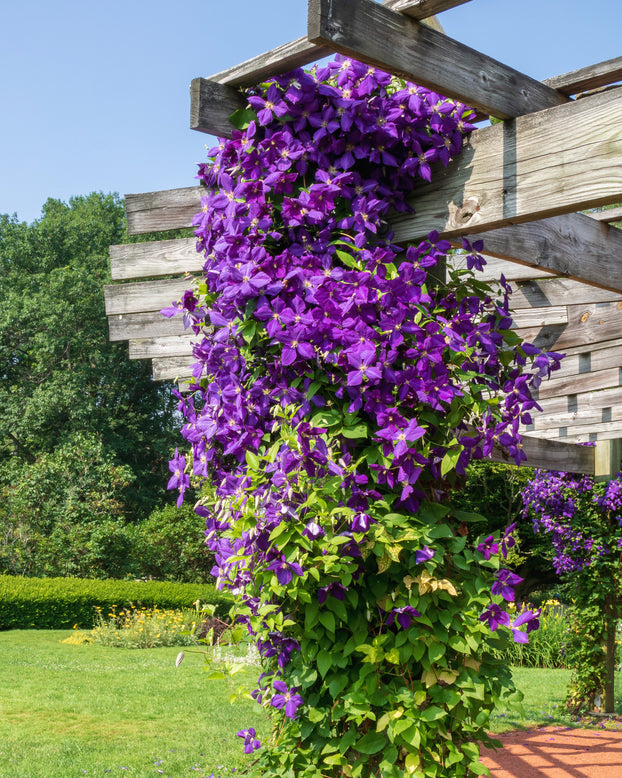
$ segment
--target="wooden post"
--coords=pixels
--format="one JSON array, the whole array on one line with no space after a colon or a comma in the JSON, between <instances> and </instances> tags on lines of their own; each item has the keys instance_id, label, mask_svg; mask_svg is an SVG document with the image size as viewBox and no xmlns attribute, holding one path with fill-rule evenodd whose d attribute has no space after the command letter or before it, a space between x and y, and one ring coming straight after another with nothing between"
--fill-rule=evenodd
<instances>
[{"instance_id":1,"label":"wooden post","mask_svg":"<svg viewBox=\"0 0 622 778\"><path fill-rule=\"evenodd\" d=\"M605 610L607 621L605 641L606 665L606 672L604 688L604 712L610 714L615 712L615 689L614 689L616 660L615 651L616 647L615 638L618 619L618 608L615 593L611 593L606 599ZM614 478L619 471L622 454L622 439L616 439L607 441L601 441L597 443L595 455L595 479L601 481L608 481Z\"/></svg>"}]
</instances>

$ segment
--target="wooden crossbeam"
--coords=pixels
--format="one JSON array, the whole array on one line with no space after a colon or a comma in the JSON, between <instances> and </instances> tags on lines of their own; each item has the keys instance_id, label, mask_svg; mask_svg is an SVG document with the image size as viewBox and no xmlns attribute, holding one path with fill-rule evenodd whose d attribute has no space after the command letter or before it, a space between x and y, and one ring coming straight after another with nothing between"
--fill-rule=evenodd
<instances>
[{"instance_id":1,"label":"wooden crossbeam","mask_svg":"<svg viewBox=\"0 0 622 778\"><path fill-rule=\"evenodd\" d=\"M181 335L185 334L182 317L178 315L168 319L155 311L143 313L108 315L109 329L109 340L117 341Z\"/></svg>"},{"instance_id":2,"label":"wooden crossbeam","mask_svg":"<svg viewBox=\"0 0 622 778\"><path fill-rule=\"evenodd\" d=\"M463 4L471 0L383 0L382 4L393 11L401 13L421 21L427 18Z\"/></svg>"},{"instance_id":3,"label":"wooden crossbeam","mask_svg":"<svg viewBox=\"0 0 622 778\"><path fill-rule=\"evenodd\" d=\"M176 278L163 280L111 285L104 285L106 312L108 316L123 314L130 314L153 311L159 311L163 308L170 306L172 302L180 299L184 292L192 287L193 278Z\"/></svg>"},{"instance_id":4,"label":"wooden crossbeam","mask_svg":"<svg viewBox=\"0 0 622 778\"><path fill-rule=\"evenodd\" d=\"M543 83L569 96L584 91L595 89L612 84L622 80L622 56L545 80Z\"/></svg>"},{"instance_id":5,"label":"wooden crossbeam","mask_svg":"<svg viewBox=\"0 0 622 778\"><path fill-rule=\"evenodd\" d=\"M510 304L513 310L524 308L536 308L572 304L588 304L604 302L617 302L622 301L622 293L599 288L578 281L565 278L539 278L541 279L517 281L511 284L513 292L510 299Z\"/></svg>"},{"instance_id":6,"label":"wooden crossbeam","mask_svg":"<svg viewBox=\"0 0 622 778\"><path fill-rule=\"evenodd\" d=\"M110 247L110 256L111 276L114 281L137 279L200 271L203 267L205 259L201 254L197 253L195 237L178 239L129 244L114 245Z\"/></svg>"},{"instance_id":7,"label":"wooden crossbeam","mask_svg":"<svg viewBox=\"0 0 622 778\"><path fill-rule=\"evenodd\" d=\"M189 187L145 193L125 195L125 203L128 231L131 235L165 231L178 228L191 226L193 217L200 209L200 202L201 194L205 192L202 186Z\"/></svg>"},{"instance_id":8,"label":"wooden crossbeam","mask_svg":"<svg viewBox=\"0 0 622 778\"><path fill-rule=\"evenodd\" d=\"M591 218L601 221L610 223L613 222L622 221L622 207L617 207L604 210L599 212L595 212L588 214Z\"/></svg>"},{"instance_id":9,"label":"wooden crossbeam","mask_svg":"<svg viewBox=\"0 0 622 778\"><path fill-rule=\"evenodd\" d=\"M182 335L163 337L158 337L135 339L129 340L129 359L145 359L158 357L176 357L189 356L193 354L192 344L199 339L192 333Z\"/></svg>"},{"instance_id":10,"label":"wooden crossbeam","mask_svg":"<svg viewBox=\"0 0 622 778\"><path fill-rule=\"evenodd\" d=\"M539 398L545 399L549 397L566 396L570 394L601 390L622 386L622 368L617 366L611 368L567 376L560 378L553 377L543 382L539 389Z\"/></svg>"},{"instance_id":11,"label":"wooden crossbeam","mask_svg":"<svg viewBox=\"0 0 622 778\"><path fill-rule=\"evenodd\" d=\"M568 430L577 426L589 426L597 424L622 423L622 406L614 404L598 408L590 408L571 412L551 414L539 413L532 413L533 422L525 431L525 433L536 433L543 430L554 429ZM622 388L617 389L618 396L622 396ZM614 389L606 391L617 391Z\"/></svg>"},{"instance_id":12,"label":"wooden crossbeam","mask_svg":"<svg viewBox=\"0 0 622 778\"><path fill-rule=\"evenodd\" d=\"M553 271L537 268L512 261L502 259L484 254L486 264L483 269L477 273L477 278L486 281L495 281L500 279L501 275L504 275L506 281L516 282L550 278ZM447 258L447 265L456 268L466 268L466 255L452 255Z\"/></svg>"},{"instance_id":13,"label":"wooden crossbeam","mask_svg":"<svg viewBox=\"0 0 622 778\"><path fill-rule=\"evenodd\" d=\"M210 76L208 80L223 85L234 87L250 87L276 76L309 64L334 53L334 49L311 43L306 36L284 44L250 59L240 64ZM430 16L463 4L471 0L382 0L382 4L396 12L404 14L420 21L431 21Z\"/></svg>"},{"instance_id":14,"label":"wooden crossbeam","mask_svg":"<svg viewBox=\"0 0 622 778\"><path fill-rule=\"evenodd\" d=\"M522 447L528 459L522 465L536 468L540 467L553 470L560 470L577 473L593 474L595 466L595 448L570 445L571 444L559 441L540 439L536 437L523 437ZM493 461L511 464L515 464L513 458L505 451L497 446L490 458Z\"/></svg>"},{"instance_id":15,"label":"wooden crossbeam","mask_svg":"<svg viewBox=\"0 0 622 778\"><path fill-rule=\"evenodd\" d=\"M523 224L510 224L499 229L478 233L475 237L483 240L487 253L514 261L521 257L530 266L536 265L568 277L612 290L622 290L622 262L611 262L612 257L622 257L622 231L610 226L595 218L598 214L568 213L551 218L538 220ZM566 177L554 182L554 174L551 170L553 189L562 188L570 183ZM577 189L591 186L587 173L583 182L576 182ZM563 151L557 164L561 167L565 165ZM565 197L559 189L551 195ZM550 159L555 164L553 152ZM515 197L522 197L520 190ZM622 174L619 181L622 186ZM526 196L531 197L529 191Z\"/></svg>"},{"instance_id":16,"label":"wooden crossbeam","mask_svg":"<svg viewBox=\"0 0 622 778\"><path fill-rule=\"evenodd\" d=\"M309 0L308 37L310 41L412 81L449 97L457 99L481 111L504 119L523 115L564 103L568 98L550 87L527 76L428 27L369 0Z\"/></svg>"},{"instance_id":17,"label":"wooden crossbeam","mask_svg":"<svg viewBox=\"0 0 622 778\"><path fill-rule=\"evenodd\" d=\"M529 439L553 440L569 443L580 443L604 441L622 438L622 422L616 422L612 423L598 423L582 425L578 424L569 427L565 427L558 429L549 429L537 431L523 431L524 440Z\"/></svg>"},{"instance_id":18,"label":"wooden crossbeam","mask_svg":"<svg viewBox=\"0 0 622 778\"><path fill-rule=\"evenodd\" d=\"M544 350L565 353L566 349L577 347L588 347L592 343L603 343L618 338L622 328L622 305L618 303L596 303L598 304L568 306L568 323L563 325L539 328L535 327L516 330L517 334L526 341L531 342Z\"/></svg>"},{"instance_id":19,"label":"wooden crossbeam","mask_svg":"<svg viewBox=\"0 0 622 778\"><path fill-rule=\"evenodd\" d=\"M571 414L577 412L600 410L622 404L622 387L614 387L605 390L580 393L574 393L564 396L542 399L538 401L542 409L537 418L544 418L559 414Z\"/></svg>"},{"instance_id":20,"label":"wooden crossbeam","mask_svg":"<svg viewBox=\"0 0 622 778\"><path fill-rule=\"evenodd\" d=\"M179 357L170 357L154 358L152 361L152 368L154 380L181 379L188 379L191 375L191 367L195 360L191 357L177 356Z\"/></svg>"},{"instance_id":21,"label":"wooden crossbeam","mask_svg":"<svg viewBox=\"0 0 622 778\"><path fill-rule=\"evenodd\" d=\"M615 368L622 368L622 346L615 345L592 350L591 344L584 344L583 350L577 353L565 356L561 363L560 368L551 375L554 380Z\"/></svg>"},{"instance_id":22,"label":"wooden crossbeam","mask_svg":"<svg viewBox=\"0 0 622 778\"><path fill-rule=\"evenodd\" d=\"M429 184L417 184L411 200L417 209L415 214L400 214L390 220L396 243L420 239L433 229L448 237L477 233L505 226L612 203L622 199L622 134L619 129L622 118L622 94L617 90L482 129L471 134L461 154ZM577 239L582 239L585 223L582 215L575 232ZM614 228L606 227L602 239L609 244L611 232ZM581 268L577 266L576 278L582 278Z\"/></svg>"}]
</instances>

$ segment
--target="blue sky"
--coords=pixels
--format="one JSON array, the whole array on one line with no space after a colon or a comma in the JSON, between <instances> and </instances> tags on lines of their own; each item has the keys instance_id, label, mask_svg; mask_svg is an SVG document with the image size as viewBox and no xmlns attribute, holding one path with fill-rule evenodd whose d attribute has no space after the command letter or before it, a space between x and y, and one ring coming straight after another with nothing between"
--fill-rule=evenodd
<instances>
[{"instance_id":1,"label":"blue sky","mask_svg":"<svg viewBox=\"0 0 622 778\"><path fill-rule=\"evenodd\" d=\"M0 36L0 213L14 213L27 222L37 218L47 197L64 199L95 190L131 193L193 185L197 162L203 160L210 137L188 130L188 87L193 77L209 75L305 33L307 0L231 0L227 2L180 0L175 4L162 0L108 0L104 3L86 3L82 0L23 0L3 5ZM622 3L618 0L520 0L474 0L441 16L447 34L538 79L545 78L621 55Z\"/></svg>"}]
</instances>

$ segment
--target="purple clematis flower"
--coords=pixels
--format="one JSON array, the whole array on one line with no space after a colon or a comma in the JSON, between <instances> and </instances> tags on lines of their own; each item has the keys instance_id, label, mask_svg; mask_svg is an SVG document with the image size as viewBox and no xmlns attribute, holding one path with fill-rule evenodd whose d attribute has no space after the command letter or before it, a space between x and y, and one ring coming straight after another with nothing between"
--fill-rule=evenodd
<instances>
[{"instance_id":1,"label":"purple clematis flower","mask_svg":"<svg viewBox=\"0 0 622 778\"><path fill-rule=\"evenodd\" d=\"M272 563L266 568L275 572L278 582L282 585L286 585L290 583L294 574L301 576L303 573L301 566L297 563L289 563L284 559L272 561Z\"/></svg>"},{"instance_id":2,"label":"purple clematis flower","mask_svg":"<svg viewBox=\"0 0 622 778\"><path fill-rule=\"evenodd\" d=\"M493 595L501 595L505 600L514 602L515 598L514 587L523 581L523 578L506 569L501 569L496 573L497 581L492 586L491 591Z\"/></svg>"},{"instance_id":3,"label":"purple clematis flower","mask_svg":"<svg viewBox=\"0 0 622 778\"><path fill-rule=\"evenodd\" d=\"M389 615L386 622L389 625L393 624L396 619L398 623L404 630L408 628L413 618L421 617L421 614L413 606L402 606L404 607L394 608Z\"/></svg>"},{"instance_id":4,"label":"purple clematis flower","mask_svg":"<svg viewBox=\"0 0 622 778\"><path fill-rule=\"evenodd\" d=\"M260 748L261 744L257 736L256 730L251 727L236 733L238 737L244 738L244 753L249 754Z\"/></svg>"},{"instance_id":5,"label":"purple clematis flower","mask_svg":"<svg viewBox=\"0 0 622 778\"><path fill-rule=\"evenodd\" d=\"M435 551L427 546L424 546L423 548L415 552L415 560L416 564L420 564L427 561L431 560L435 555Z\"/></svg>"},{"instance_id":6,"label":"purple clematis flower","mask_svg":"<svg viewBox=\"0 0 622 778\"><path fill-rule=\"evenodd\" d=\"M273 696L270 702L271 706L278 709L285 709L285 715L292 720L296 718L296 713L299 706L304 702L301 696L297 694L297 687L289 690L284 682L278 680L273 683L274 688L278 693Z\"/></svg>"}]
</instances>

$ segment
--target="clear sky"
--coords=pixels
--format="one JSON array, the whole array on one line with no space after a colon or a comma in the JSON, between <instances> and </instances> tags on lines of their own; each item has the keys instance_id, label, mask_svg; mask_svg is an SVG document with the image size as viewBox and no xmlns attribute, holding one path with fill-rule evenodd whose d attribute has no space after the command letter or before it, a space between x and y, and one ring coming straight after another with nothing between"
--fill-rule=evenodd
<instances>
[{"instance_id":1,"label":"clear sky","mask_svg":"<svg viewBox=\"0 0 622 778\"><path fill-rule=\"evenodd\" d=\"M189 102L188 87L193 77L209 75L306 33L306 0L177 0L107 0L101 4L76 0L22 0L2 5L0 39L0 213L16 213L21 220L36 220L47 197L66 198L95 190L134 193L193 185L197 162L203 161L210 137L188 129ZM447 34L534 77L540 79L622 55L622 0L473 0L440 16Z\"/></svg>"}]
</instances>

